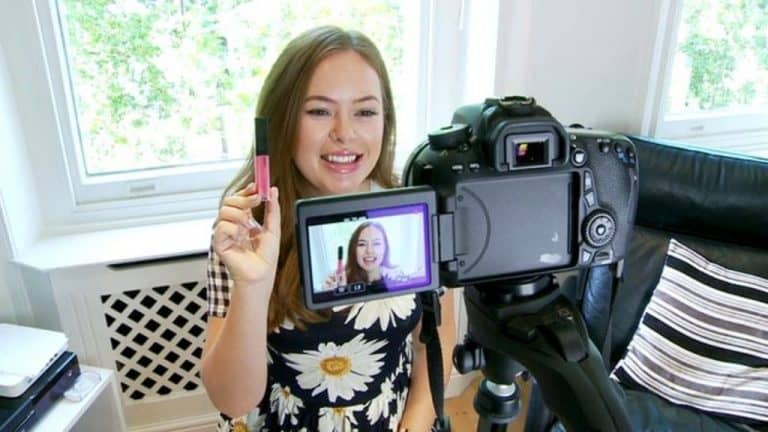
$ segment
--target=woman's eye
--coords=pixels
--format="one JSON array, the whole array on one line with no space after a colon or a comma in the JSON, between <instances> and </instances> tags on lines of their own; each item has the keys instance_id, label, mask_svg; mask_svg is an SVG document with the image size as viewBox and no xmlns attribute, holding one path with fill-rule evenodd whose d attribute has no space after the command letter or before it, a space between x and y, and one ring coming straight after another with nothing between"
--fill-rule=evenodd
<instances>
[{"instance_id":1,"label":"woman's eye","mask_svg":"<svg viewBox=\"0 0 768 432\"><path fill-rule=\"evenodd\" d=\"M313 116L325 116L330 114L330 113L327 109L321 108L314 108L306 110L306 113Z\"/></svg>"},{"instance_id":2,"label":"woman's eye","mask_svg":"<svg viewBox=\"0 0 768 432\"><path fill-rule=\"evenodd\" d=\"M363 117L372 117L378 115L378 111L370 109L363 109L359 111L358 115L359 115Z\"/></svg>"}]
</instances>

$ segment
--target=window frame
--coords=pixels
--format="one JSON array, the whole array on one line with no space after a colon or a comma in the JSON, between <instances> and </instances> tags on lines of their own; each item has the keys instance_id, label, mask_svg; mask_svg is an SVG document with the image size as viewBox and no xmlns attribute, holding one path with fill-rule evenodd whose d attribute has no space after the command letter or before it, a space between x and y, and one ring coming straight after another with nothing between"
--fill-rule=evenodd
<instances>
[{"instance_id":1,"label":"window frame","mask_svg":"<svg viewBox=\"0 0 768 432\"><path fill-rule=\"evenodd\" d=\"M84 165L79 151L77 118L56 0L35 0L19 7L34 25L22 24L30 37L23 50L35 64L21 64L9 61L9 67L33 85L42 87L45 98L34 103L52 107L33 120L28 112L22 114L25 131L39 127L44 129L34 140L35 151L29 153L32 169L39 174L36 181L41 207L41 220L44 232L51 234L85 231L212 216L215 212L221 192L243 161L233 161L105 175L81 181ZM483 91L467 84L478 75L470 70L470 62L465 61L471 48L468 20L477 18L477 9L487 9L479 15L486 20L498 6L497 0L481 6L465 0L419 0L420 31L418 76L411 95L399 97L415 97L417 103L410 109L415 137L412 142L404 143L402 136L398 146L408 152L422 141L428 131L449 123L455 108L465 103L465 99ZM494 50L479 70L495 70ZM488 96L494 90L491 78L485 91ZM17 101L28 96L17 92ZM402 123L402 113L398 113L398 123Z\"/></svg>"},{"instance_id":2,"label":"window frame","mask_svg":"<svg viewBox=\"0 0 768 432\"><path fill-rule=\"evenodd\" d=\"M648 99L649 103L646 107L641 133L650 136L708 144L728 140L733 147L754 145L757 139L768 144L768 110L723 110L681 114L667 114L669 92L678 39L678 31L682 22L684 2L672 0L663 0L661 4L659 24L651 69L651 78L649 82Z\"/></svg>"},{"instance_id":3,"label":"window frame","mask_svg":"<svg viewBox=\"0 0 768 432\"><path fill-rule=\"evenodd\" d=\"M242 160L222 161L198 164L150 169L141 169L124 173L114 173L92 176L87 176L80 143L76 103L73 94L73 82L70 72L62 30L64 26L56 0L36 0L39 11L40 32L46 52L51 86L55 92L53 100L61 129L60 137L75 205L81 209L107 202L114 207L131 206L139 199L147 197L211 194L218 196L223 188L242 164Z\"/></svg>"}]
</instances>

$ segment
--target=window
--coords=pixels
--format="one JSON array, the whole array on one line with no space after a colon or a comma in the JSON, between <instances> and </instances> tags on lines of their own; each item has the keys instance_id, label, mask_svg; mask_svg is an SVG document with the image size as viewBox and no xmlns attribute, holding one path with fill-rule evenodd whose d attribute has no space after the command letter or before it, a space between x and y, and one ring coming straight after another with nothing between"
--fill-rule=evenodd
<instances>
[{"instance_id":1,"label":"window","mask_svg":"<svg viewBox=\"0 0 768 432\"><path fill-rule=\"evenodd\" d=\"M388 65L396 95L405 94L403 88L416 88L419 46L419 2L386 0L319 2L312 0L267 2L255 0L210 1L188 0L161 2L137 0L57 0L63 75L68 77L72 98L66 111L71 117L72 133L64 138L76 203L81 204L137 197L219 189L232 174L233 166L241 164L251 142L253 112L260 87L270 67L287 41L302 31L320 23L362 29L378 44ZM414 142L414 125L406 122L400 130L400 142ZM400 116L413 115L412 104L404 97L395 99Z\"/></svg>"},{"instance_id":2,"label":"window","mask_svg":"<svg viewBox=\"0 0 768 432\"><path fill-rule=\"evenodd\" d=\"M493 95L498 14L497 1L470 2L465 0L341 0L323 3L310 0L218 0L177 0L170 2L142 0L37 0L13 3L4 9L3 21L14 42L5 48L24 137L16 150L27 155L41 206L39 221L44 236L65 232L76 232L212 216L224 185L232 178L251 142L252 115L261 81L286 41L305 29L325 23L364 30L380 48L390 71L397 111L397 138L396 169L401 169L413 149L426 139L427 132L449 123L455 108Z\"/></svg>"},{"instance_id":3,"label":"window","mask_svg":"<svg viewBox=\"0 0 768 432\"><path fill-rule=\"evenodd\" d=\"M713 146L761 157L768 157L768 2L744 0L687 0L683 2L670 2L667 24L669 30L667 37L668 52L666 66L666 84L658 110L660 114L655 126L655 135Z\"/></svg>"}]
</instances>

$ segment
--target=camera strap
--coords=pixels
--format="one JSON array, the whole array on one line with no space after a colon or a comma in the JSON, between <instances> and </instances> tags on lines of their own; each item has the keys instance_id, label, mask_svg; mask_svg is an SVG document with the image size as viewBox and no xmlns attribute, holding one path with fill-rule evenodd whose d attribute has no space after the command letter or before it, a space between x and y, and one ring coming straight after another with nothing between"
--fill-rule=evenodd
<instances>
[{"instance_id":1,"label":"camera strap","mask_svg":"<svg viewBox=\"0 0 768 432\"><path fill-rule=\"evenodd\" d=\"M441 322L441 313L439 296L443 293L443 289L419 293L422 306L422 324L419 339L426 347L428 372L430 391L435 412L436 418L432 428L432 432L450 432L450 422L444 411L444 376L441 346L437 329Z\"/></svg>"},{"instance_id":2,"label":"camera strap","mask_svg":"<svg viewBox=\"0 0 768 432\"><path fill-rule=\"evenodd\" d=\"M617 294L623 281L623 260L615 264L591 267L588 271L582 307L582 314L587 320L587 326L590 337L594 343L599 349L606 367L611 364L612 329L614 317L614 307Z\"/></svg>"}]
</instances>

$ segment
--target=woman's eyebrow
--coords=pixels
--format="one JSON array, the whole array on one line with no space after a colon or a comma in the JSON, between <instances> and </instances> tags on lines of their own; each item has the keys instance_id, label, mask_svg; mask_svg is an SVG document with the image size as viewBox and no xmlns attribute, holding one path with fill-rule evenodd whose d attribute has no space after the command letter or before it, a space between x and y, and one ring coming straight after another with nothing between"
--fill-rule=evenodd
<instances>
[{"instance_id":1,"label":"woman's eyebrow","mask_svg":"<svg viewBox=\"0 0 768 432\"><path fill-rule=\"evenodd\" d=\"M315 100L329 103L338 104L339 102L332 98L326 96L320 95L310 95L305 98L305 103L311 101ZM358 98L354 99L352 102L356 104L369 101L374 101L380 104L379 98L373 95L368 95Z\"/></svg>"}]
</instances>

